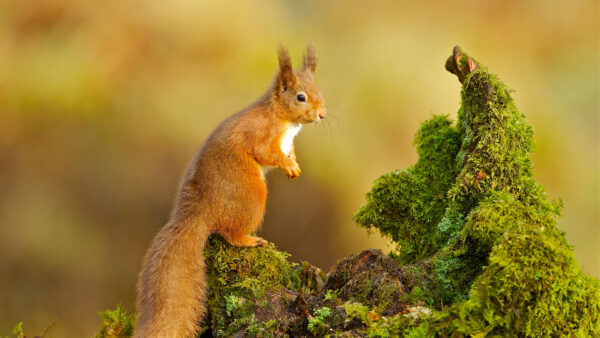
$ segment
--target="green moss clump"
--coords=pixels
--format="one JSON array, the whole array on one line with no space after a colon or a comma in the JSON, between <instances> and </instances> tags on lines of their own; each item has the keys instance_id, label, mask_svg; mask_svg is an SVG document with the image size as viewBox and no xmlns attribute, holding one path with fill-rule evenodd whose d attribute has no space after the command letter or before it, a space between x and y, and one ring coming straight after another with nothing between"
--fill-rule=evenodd
<instances>
[{"instance_id":1,"label":"green moss clump","mask_svg":"<svg viewBox=\"0 0 600 338\"><path fill-rule=\"evenodd\" d=\"M419 159L416 165L406 170L389 173L378 179L367 197L367 202L354 217L357 223L368 228L375 228L398 243L400 254L392 254L407 264L402 268L409 277L409 288L419 287L413 298L419 298L438 310L433 315L405 333L447 336L458 333L466 335L512 335L527 336L560 335L592 336L600 334L600 288L597 280L584 274L577 263L563 233L557 227L561 204L547 199L543 188L533 178L530 154L534 147L532 130L514 104L509 89L484 67L468 68L468 56L457 51L449 60L458 64L448 70L461 73L458 78L464 79L457 125L453 126L441 117L435 117L424 123L416 138ZM446 142L447 147L443 148L435 141Z\"/></svg>"},{"instance_id":2,"label":"green moss clump","mask_svg":"<svg viewBox=\"0 0 600 338\"><path fill-rule=\"evenodd\" d=\"M277 326L266 323L288 306L295 296L290 290L298 290L302 285L297 265L288 261L289 254L276 250L272 244L266 247L254 248L233 247L218 237L212 237L209 241L205 253L205 258L207 262L207 274L209 283L208 312L210 327L206 326L202 330L210 330L215 336L229 336L240 332L249 334L249 330L255 333L260 332L265 335L274 334Z\"/></svg>"},{"instance_id":3,"label":"green moss clump","mask_svg":"<svg viewBox=\"0 0 600 338\"><path fill-rule=\"evenodd\" d=\"M451 121L446 116L436 116L422 125L414 140L419 156L418 162L406 170L400 170L384 175L375 182L372 191L367 194L367 204L360 208L354 218L356 222L368 228L375 228L398 244L397 256L403 263L411 263L429 256L436 252L441 246L441 241L436 228L442 217L447 204L446 193L455 180L456 174L454 160L460 146L459 132L451 125Z\"/></svg>"},{"instance_id":4,"label":"green moss clump","mask_svg":"<svg viewBox=\"0 0 600 338\"><path fill-rule=\"evenodd\" d=\"M300 282L298 277L295 273L296 264L291 263L287 260L289 254L276 250L273 243L265 247L249 248L231 246L219 237L212 236L206 248L205 255L207 265L211 267L208 271L208 277L210 284L215 283L215 290L225 286L243 290L246 295L261 296L273 288L295 286Z\"/></svg>"},{"instance_id":5,"label":"green moss clump","mask_svg":"<svg viewBox=\"0 0 600 338\"><path fill-rule=\"evenodd\" d=\"M135 324L135 314L128 315L126 310L119 304L115 310L108 310L98 313L103 320L103 322L99 331L96 335L97 338L123 338L130 337L133 335Z\"/></svg>"},{"instance_id":6,"label":"green moss clump","mask_svg":"<svg viewBox=\"0 0 600 338\"><path fill-rule=\"evenodd\" d=\"M426 327L430 333L443 336L459 333L466 335L485 335L553 336L564 335L583 337L599 336L600 332L600 283L595 279L584 274L578 266L572 251L559 229L535 228L518 226L515 230L504 234L493 248L489 260L489 265L473 284L468 299L438 313L422 324L421 330Z\"/></svg>"},{"instance_id":7,"label":"green moss clump","mask_svg":"<svg viewBox=\"0 0 600 338\"><path fill-rule=\"evenodd\" d=\"M22 326L23 326L23 322L20 322L13 328L12 333L13 335L18 338L25 338L25 335Z\"/></svg>"},{"instance_id":8,"label":"green moss clump","mask_svg":"<svg viewBox=\"0 0 600 338\"><path fill-rule=\"evenodd\" d=\"M308 331L316 336L323 335L326 333L329 328L327 322L332 312L329 307L323 307L314 311L313 316L309 319L308 326Z\"/></svg>"}]
</instances>

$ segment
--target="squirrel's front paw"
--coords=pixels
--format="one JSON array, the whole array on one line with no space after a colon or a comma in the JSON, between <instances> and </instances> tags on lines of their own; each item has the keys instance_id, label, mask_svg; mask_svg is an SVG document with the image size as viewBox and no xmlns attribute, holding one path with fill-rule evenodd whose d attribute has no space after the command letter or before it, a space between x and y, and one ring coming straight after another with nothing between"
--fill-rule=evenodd
<instances>
[{"instance_id":1,"label":"squirrel's front paw","mask_svg":"<svg viewBox=\"0 0 600 338\"><path fill-rule=\"evenodd\" d=\"M293 160L290 160L291 163L282 169L286 172L287 176L292 179L295 179L300 175L301 171L297 162Z\"/></svg>"}]
</instances>

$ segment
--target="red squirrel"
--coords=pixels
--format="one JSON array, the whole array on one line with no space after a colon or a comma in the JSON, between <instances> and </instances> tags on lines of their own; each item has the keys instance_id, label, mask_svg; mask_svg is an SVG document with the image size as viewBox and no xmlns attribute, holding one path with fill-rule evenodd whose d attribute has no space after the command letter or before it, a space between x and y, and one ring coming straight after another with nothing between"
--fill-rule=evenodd
<instances>
[{"instance_id":1,"label":"red squirrel","mask_svg":"<svg viewBox=\"0 0 600 338\"><path fill-rule=\"evenodd\" d=\"M264 174L269 169L275 167L282 169L289 178L296 179L301 172L297 162L292 140L304 124L314 123L326 118L325 102L321 91L312 80L318 62L314 49L310 44L305 51L302 69L294 70L288 53L282 46L279 50L279 71L274 82L264 95L251 105L221 123L197 152L188 166L178 191L173 211L167 224L159 231L146 254L138 282L137 310L138 314L137 327L134 337L194 337L206 312L207 283L205 273L204 248L210 234L220 234L230 245L246 247L266 246L268 241L251 235L259 228L263 220L267 192Z\"/></svg>"}]
</instances>

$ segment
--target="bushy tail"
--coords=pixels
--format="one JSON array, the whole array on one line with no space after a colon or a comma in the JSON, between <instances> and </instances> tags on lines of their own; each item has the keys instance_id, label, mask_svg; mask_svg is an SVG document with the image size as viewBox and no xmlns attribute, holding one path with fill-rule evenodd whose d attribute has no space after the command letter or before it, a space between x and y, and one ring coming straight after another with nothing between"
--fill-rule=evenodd
<instances>
[{"instance_id":1,"label":"bushy tail","mask_svg":"<svg viewBox=\"0 0 600 338\"><path fill-rule=\"evenodd\" d=\"M208 232L204 224L195 224L169 223L158 233L146 255L142 270L139 276L137 306L138 318L134 338L167 337L194 337L199 327L199 323L206 311L206 305L207 283L205 273L204 249L208 236Z\"/></svg>"}]
</instances>

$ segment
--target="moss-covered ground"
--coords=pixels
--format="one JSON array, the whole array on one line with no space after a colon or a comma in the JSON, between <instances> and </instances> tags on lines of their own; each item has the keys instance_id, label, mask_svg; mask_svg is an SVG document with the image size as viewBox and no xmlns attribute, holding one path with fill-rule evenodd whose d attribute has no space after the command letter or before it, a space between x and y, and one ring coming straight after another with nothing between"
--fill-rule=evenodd
<instances>
[{"instance_id":1,"label":"moss-covered ground","mask_svg":"<svg viewBox=\"0 0 600 338\"><path fill-rule=\"evenodd\" d=\"M377 250L368 250L340 261L326 276L308 263L294 264L272 245L262 248L234 248L217 238L212 238L206 252L210 292L208 303L209 313L199 334L207 336L366 336L375 337L402 336L423 337L446 336L570 336L583 337L600 336L600 282L582 271L564 234L557 226L560 215L561 202L551 201L533 177L530 154L534 149L533 132L511 98L510 89L478 62L456 48L446 64L448 70L457 75L462 84L461 105L456 123L445 116L435 116L423 123L415 138L419 159L412 167L386 174L375 181L365 203L353 217L359 225L379 231L398 245L389 256ZM130 333L131 317L105 312L103 331Z\"/></svg>"}]
</instances>

